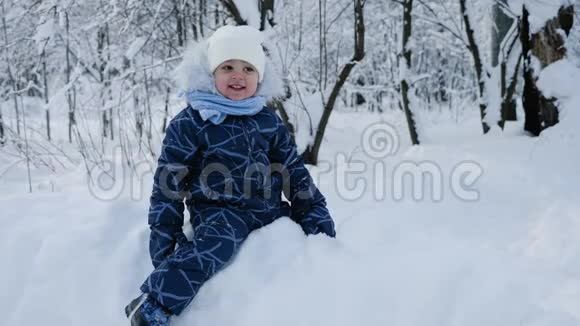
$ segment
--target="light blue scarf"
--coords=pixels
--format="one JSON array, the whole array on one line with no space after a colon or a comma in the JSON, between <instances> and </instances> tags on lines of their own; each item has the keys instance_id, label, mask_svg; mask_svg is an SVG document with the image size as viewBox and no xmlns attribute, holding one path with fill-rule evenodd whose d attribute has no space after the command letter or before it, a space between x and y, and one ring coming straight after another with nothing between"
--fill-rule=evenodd
<instances>
[{"instance_id":1,"label":"light blue scarf","mask_svg":"<svg viewBox=\"0 0 580 326\"><path fill-rule=\"evenodd\" d=\"M240 116L244 115L249 116L254 115L263 109L266 102L265 96L255 96L239 101L229 99L223 96L211 93L198 91L190 91L184 93L188 102L193 109L197 110L204 121L209 119L213 124L217 125L223 122L228 115L233 115Z\"/></svg>"}]
</instances>

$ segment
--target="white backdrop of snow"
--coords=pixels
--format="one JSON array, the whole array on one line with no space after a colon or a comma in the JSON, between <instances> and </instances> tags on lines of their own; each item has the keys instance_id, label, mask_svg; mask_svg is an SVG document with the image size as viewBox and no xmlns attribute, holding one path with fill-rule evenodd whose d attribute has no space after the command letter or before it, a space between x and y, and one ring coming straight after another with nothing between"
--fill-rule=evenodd
<instances>
[{"instance_id":1,"label":"white backdrop of snow","mask_svg":"<svg viewBox=\"0 0 580 326\"><path fill-rule=\"evenodd\" d=\"M494 325L559 326L580 325L580 242L580 187L580 130L580 96L574 86L580 77L579 69L565 59L543 69L538 80L544 94L561 96L561 122L535 139L522 134L521 123L507 124L505 132L482 137L477 108L468 109L470 116L459 125L440 112L420 113L422 146L409 148L405 119L399 111L378 115L335 112L331 118L321 152L322 164L311 169L337 223L338 238L333 240L323 236L305 237L297 226L285 218L251 234L234 263L207 283L184 315L175 320L175 325L240 326L293 325L409 325L482 326ZM136 200L128 190L129 180L120 180L125 190L112 201L99 201L87 187L84 167L56 175L39 171L33 173L34 193L28 195L24 165L0 153L0 260L5 262L0 285L0 316L12 325L128 325L122 310L126 302L138 294L138 286L152 269L147 252L148 232L146 218L152 173L144 173L138 185L144 188ZM447 176L456 164L468 160L477 162L485 172L476 185L481 197L476 203L458 200L446 185L442 202L385 199L374 201L370 186L357 201L346 200L334 171L326 174L327 166L337 172L335 156L343 152L354 162L376 163L362 152L360 140L365 128L378 120L387 121L397 129L402 142L400 152L383 160L390 173L400 162L435 162ZM304 99L315 123L319 118L323 107L318 93ZM260 21L255 9L241 15L253 25ZM375 183L377 176L371 169L358 176ZM297 143L302 150L312 138L298 136ZM305 114L293 118L307 127ZM540 15L533 9L537 25ZM386 179L389 190L393 180ZM65 127L54 130L65 132Z\"/></svg>"},{"instance_id":2,"label":"white backdrop of snow","mask_svg":"<svg viewBox=\"0 0 580 326\"><path fill-rule=\"evenodd\" d=\"M208 282L182 317L175 319L175 325L253 325L406 325L484 326L493 325L558 326L579 325L580 319L577 304L580 300L580 208L578 201L580 177L578 131L580 99L576 96L565 101L568 108L561 124L546 131L542 137L532 138L515 133L481 136L477 109L473 108L469 119L458 125L435 112L422 118L437 124L424 131L424 146L409 148L403 115L397 112L380 115L399 131L402 140L400 152L384 160L389 172L401 162L435 162L446 175L460 162L470 160L479 163L485 172L477 184L480 201L466 202L455 197L447 185L444 189L444 199L440 202L386 199L382 201L373 200L370 186L357 201L344 200L334 172L323 173L329 163L336 172L334 157L339 153L347 154L352 160L375 164L361 150L360 136L365 127L377 121L377 115L337 112L331 118L327 142L320 153L324 163L311 169L337 223L338 238L333 240L323 236L305 237L297 225L284 218L252 234L233 264ZM148 231L146 221L151 174L143 174L144 192L138 200L132 199L127 189L115 201L102 201L95 198L87 188L83 167L58 175L33 174L34 193L27 194L23 164L11 167L0 179L0 198L2 227L0 231L0 259L5 263L2 273L0 313L9 325L127 325L122 309L125 303L138 294L138 286L152 269L147 252ZM371 169L358 176L372 183L378 181ZM0 155L2 166L8 167L13 159Z\"/></svg>"}]
</instances>

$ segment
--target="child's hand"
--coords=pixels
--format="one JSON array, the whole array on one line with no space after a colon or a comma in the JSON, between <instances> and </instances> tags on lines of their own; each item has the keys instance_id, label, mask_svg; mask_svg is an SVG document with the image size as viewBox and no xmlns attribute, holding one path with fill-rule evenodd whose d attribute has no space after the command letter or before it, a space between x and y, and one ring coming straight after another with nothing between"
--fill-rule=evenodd
<instances>
[{"instance_id":1,"label":"child's hand","mask_svg":"<svg viewBox=\"0 0 580 326\"><path fill-rule=\"evenodd\" d=\"M301 226L306 235L313 235L323 233L330 237L335 238L336 234L335 228L333 220L329 216L324 218L317 218L313 216L305 216L300 223Z\"/></svg>"},{"instance_id":2,"label":"child's hand","mask_svg":"<svg viewBox=\"0 0 580 326\"><path fill-rule=\"evenodd\" d=\"M149 246L149 250L153 265L156 268L170 255L174 252L176 243L182 245L188 241L186 236L182 233L181 227L164 225L156 225L151 227L151 230Z\"/></svg>"}]
</instances>

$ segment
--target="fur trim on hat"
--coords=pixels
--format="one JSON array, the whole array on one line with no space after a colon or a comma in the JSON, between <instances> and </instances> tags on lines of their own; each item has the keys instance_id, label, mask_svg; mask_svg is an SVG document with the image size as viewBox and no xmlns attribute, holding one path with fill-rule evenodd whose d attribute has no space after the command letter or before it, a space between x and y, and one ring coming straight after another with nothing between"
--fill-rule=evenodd
<instances>
[{"instance_id":1,"label":"fur trim on hat","mask_svg":"<svg viewBox=\"0 0 580 326\"><path fill-rule=\"evenodd\" d=\"M182 61L175 70L175 81L178 88L178 92L181 93L196 90L220 95L215 86L215 80L213 75L209 68L207 56L207 41L203 40L190 45L184 53ZM283 81L278 71L270 58L266 55L266 60L263 79L258 86L256 96L264 96L269 101L275 98L284 96L284 86Z\"/></svg>"}]
</instances>

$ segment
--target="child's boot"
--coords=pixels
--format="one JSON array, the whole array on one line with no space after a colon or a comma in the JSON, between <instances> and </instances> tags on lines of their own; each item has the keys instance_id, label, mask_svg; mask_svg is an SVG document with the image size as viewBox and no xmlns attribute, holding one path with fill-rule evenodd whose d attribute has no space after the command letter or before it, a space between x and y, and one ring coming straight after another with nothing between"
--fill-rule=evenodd
<instances>
[{"instance_id":1,"label":"child's boot","mask_svg":"<svg viewBox=\"0 0 580 326\"><path fill-rule=\"evenodd\" d=\"M145 293L130 302L125 308L125 312L132 325L130 326L168 326L171 314L169 313L154 300Z\"/></svg>"}]
</instances>

